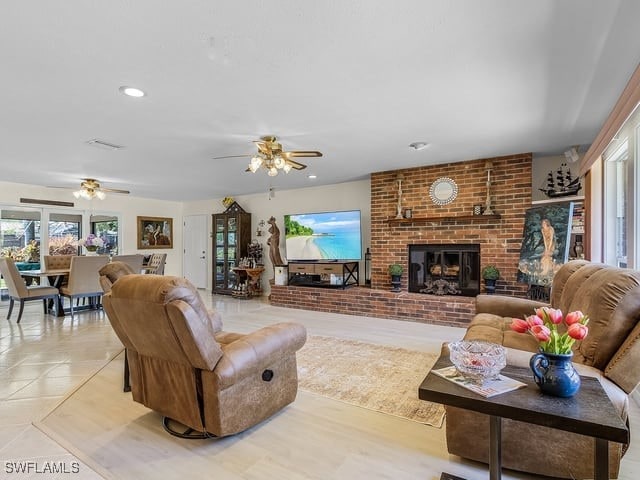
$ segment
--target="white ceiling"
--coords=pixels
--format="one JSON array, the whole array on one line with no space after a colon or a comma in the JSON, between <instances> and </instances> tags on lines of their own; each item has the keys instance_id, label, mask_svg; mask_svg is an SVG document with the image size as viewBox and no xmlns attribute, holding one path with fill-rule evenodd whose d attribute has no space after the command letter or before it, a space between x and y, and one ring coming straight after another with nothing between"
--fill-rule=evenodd
<instances>
[{"instance_id":1,"label":"white ceiling","mask_svg":"<svg viewBox=\"0 0 640 480\"><path fill-rule=\"evenodd\" d=\"M590 145L640 60L640 3L636 0L324 0L214 0L4 1L0 13L0 180L41 185L77 187L82 177L96 177L107 187L129 189L135 196L184 201L286 189L365 179L371 172L525 152L541 155L558 154L573 145ZM265 134L278 135L287 150L322 150L324 157L302 160L309 168L270 178L263 169L254 174L244 172L249 158L211 160L216 156L254 153L252 141ZM124 84L141 88L149 94L139 100L123 96L117 89ZM120 151L106 151L85 144L95 138L126 146ZM413 141L429 141L430 147L416 152L407 146ZM308 180L307 173L317 174L317 180Z\"/></svg>"}]
</instances>

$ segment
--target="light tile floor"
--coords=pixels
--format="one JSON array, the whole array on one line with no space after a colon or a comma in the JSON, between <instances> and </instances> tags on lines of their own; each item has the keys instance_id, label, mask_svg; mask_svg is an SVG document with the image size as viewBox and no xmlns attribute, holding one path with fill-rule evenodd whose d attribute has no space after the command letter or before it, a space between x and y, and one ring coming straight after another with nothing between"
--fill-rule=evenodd
<instances>
[{"instance_id":1,"label":"light tile floor","mask_svg":"<svg viewBox=\"0 0 640 480\"><path fill-rule=\"evenodd\" d=\"M18 326L14 319L6 321L8 302L3 300L0 304L0 478L69 478L96 479L103 478L31 424L35 421L39 421L70 393L107 363L123 349L103 311L82 312L72 321L69 317L59 318L43 314L39 301L26 306L22 321ZM443 340L460 338L463 330L450 327L429 326L429 335L424 335L424 325L404 322L404 328L400 330L395 322L347 316L353 319L351 328L344 329L345 317L290 309L276 309L256 300L244 301L222 296L213 296L203 290L202 297L206 304L221 311L227 330L240 332L249 331L264 325L266 313L268 320L298 320L305 324L310 334L334 335L377 343L397 344L406 348L423 349L428 341L430 349ZM640 444L634 442L623 460L621 479L637 478L636 474L640 471ZM632 431L640 430L640 411L634 402L631 408ZM73 472L79 470L77 475L46 473L55 468ZM16 468L29 470L16 476ZM374 324L375 328L362 329L362 325Z\"/></svg>"},{"instance_id":2,"label":"light tile floor","mask_svg":"<svg viewBox=\"0 0 640 480\"><path fill-rule=\"evenodd\" d=\"M0 478L63 478L79 469L77 478L90 479L102 478L33 426L32 422L40 419L60 402L66 395L96 372L122 350L122 345L116 336L103 312L91 311L77 315L73 321L69 317L59 318L43 314L40 302L27 303L20 325L15 323L17 312L13 313L11 320L6 320L8 302L4 301L0 303Z\"/></svg>"}]
</instances>

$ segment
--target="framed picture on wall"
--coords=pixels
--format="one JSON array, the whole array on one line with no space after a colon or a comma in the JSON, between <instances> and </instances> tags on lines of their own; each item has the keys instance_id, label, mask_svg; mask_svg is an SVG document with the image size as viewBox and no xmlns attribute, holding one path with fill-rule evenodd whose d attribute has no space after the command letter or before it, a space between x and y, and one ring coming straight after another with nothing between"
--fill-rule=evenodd
<instances>
[{"instance_id":1,"label":"framed picture on wall","mask_svg":"<svg viewBox=\"0 0 640 480\"><path fill-rule=\"evenodd\" d=\"M137 216L137 245L138 249L166 249L173 248L173 233L172 218L164 217L149 217Z\"/></svg>"},{"instance_id":2,"label":"framed picture on wall","mask_svg":"<svg viewBox=\"0 0 640 480\"><path fill-rule=\"evenodd\" d=\"M551 285L555 273L568 259L570 234L574 202L561 203L531 208L526 211L524 229L517 275L517 281L524 283L545 286Z\"/></svg>"}]
</instances>

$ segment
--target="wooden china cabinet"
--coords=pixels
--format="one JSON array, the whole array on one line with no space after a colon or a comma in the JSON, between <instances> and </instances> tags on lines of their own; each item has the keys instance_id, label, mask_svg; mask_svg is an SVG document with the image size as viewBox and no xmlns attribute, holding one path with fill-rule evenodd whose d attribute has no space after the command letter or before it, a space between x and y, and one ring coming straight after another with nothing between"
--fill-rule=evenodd
<instances>
[{"instance_id":1,"label":"wooden china cabinet","mask_svg":"<svg viewBox=\"0 0 640 480\"><path fill-rule=\"evenodd\" d=\"M251 241L251 214L245 211L234 201L223 213L213 215L213 293L230 295L240 280L238 274L233 269L239 266L241 258L247 257L248 246Z\"/></svg>"}]
</instances>

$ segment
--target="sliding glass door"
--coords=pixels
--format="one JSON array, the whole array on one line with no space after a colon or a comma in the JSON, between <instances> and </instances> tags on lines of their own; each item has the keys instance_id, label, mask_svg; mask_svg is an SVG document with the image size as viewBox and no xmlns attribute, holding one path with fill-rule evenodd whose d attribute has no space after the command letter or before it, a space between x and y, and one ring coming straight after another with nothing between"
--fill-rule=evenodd
<instances>
[{"instance_id":1,"label":"sliding glass door","mask_svg":"<svg viewBox=\"0 0 640 480\"><path fill-rule=\"evenodd\" d=\"M94 215L96 214L90 216L90 232L103 240L103 246L98 248L98 254L102 254L115 255L119 254L119 221L117 216L111 215Z\"/></svg>"},{"instance_id":2,"label":"sliding glass door","mask_svg":"<svg viewBox=\"0 0 640 480\"><path fill-rule=\"evenodd\" d=\"M14 260L19 270L34 270L40 268L41 221L41 212L37 209L10 207L5 208L0 206L0 257L9 257ZM8 300L5 278L0 278L0 299Z\"/></svg>"},{"instance_id":3,"label":"sliding glass door","mask_svg":"<svg viewBox=\"0 0 640 480\"><path fill-rule=\"evenodd\" d=\"M105 246L99 250L99 254L112 255L120 253L120 215L112 213L98 213L94 212L0 205L0 256L8 256L20 263L19 267L36 269L40 267L40 262L43 255L77 255L82 253L77 241L91 233L102 238Z\"/></svg>"},{"instance_id":4,"label":"sliding glass door","mask_svg":"<svg viewBox=\"0 0 640 480\"><path fill-rule=\"evenodd\" d=\"M48 231L48 255L79 255L79 248L77 243L80 238L82 230L82 223L83 217L82 213L69 213L49 212Z\"/></svg>"}]
</instances>

